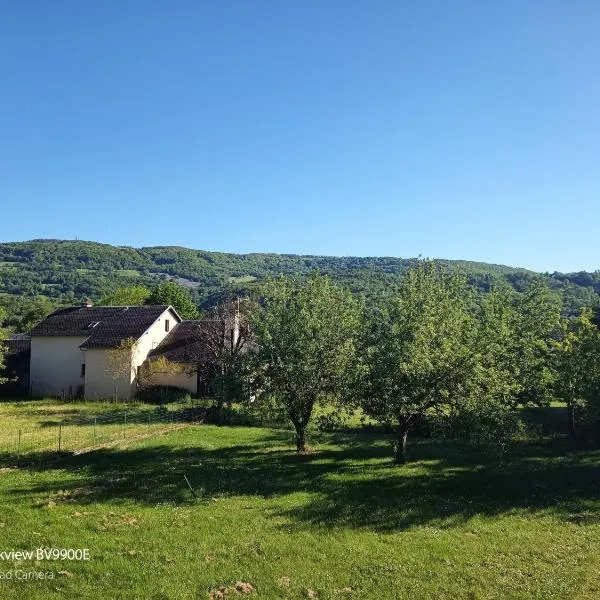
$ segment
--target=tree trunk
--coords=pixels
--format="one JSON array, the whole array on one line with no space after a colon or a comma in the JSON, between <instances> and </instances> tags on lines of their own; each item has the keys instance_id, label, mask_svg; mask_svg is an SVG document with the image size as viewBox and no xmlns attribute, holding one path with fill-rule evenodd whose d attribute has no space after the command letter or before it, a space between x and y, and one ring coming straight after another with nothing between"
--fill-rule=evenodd
<instances>
[{"instance_id":1,"label":"tree trunk","mask_svg":"<svg viewBox=\"0 0 600 600\"><path fill-rule=\"evenodd\" d=\"M296 453L304 453L306 450L306 426L298 422L295 422L294 425L296 433Z\"/></svg>"},{"instance_id":2,"label":"tree trunk","mask_svg":"<svg viewBox=\"0 0 600 600\"><path fill-rule=\"evenodd\" d=\"M571 438L575 437L575 406L571 403L567 405L567 421L568 433Z\"/></svg>"},{"instance_id":3,"label":"tree trunk","mask_svg":"<svg viewBox=\"0 0 600 600\"><path fill-rule=\"evenodd\" d=\"M408 431L408 426L404 424L397 429L397 438L394 444L394 463L398 465L399 464L405 464L407 460L406 453L406 446Z\"/></svg>"}]
</instances>

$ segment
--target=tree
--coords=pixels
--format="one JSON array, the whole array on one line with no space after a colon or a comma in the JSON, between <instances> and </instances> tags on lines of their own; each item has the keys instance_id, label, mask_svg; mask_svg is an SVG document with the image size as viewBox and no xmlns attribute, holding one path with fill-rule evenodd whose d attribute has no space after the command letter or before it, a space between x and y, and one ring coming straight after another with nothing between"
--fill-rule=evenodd
<instances>
[{"instance_id":1,"label":"tree","mask_svg":"<svg viewBox=\"0 0 600 600\"><path fill-rule=\"evenodd\" d=\"M146 300L146 304L155 305L171 305L179 314L184 320L193 320L199 318L199 313L197 308L192 301L187 291L181 286L174 282L168 281L158 285Z\"/></svg>"},{"instance_id":2,"label":"tree","mask_svg":"<svg viewBox=\"0 0 600 600\"><path fill-rule=\"evenodd\" d=\"M536 405L547 404L551 398L554 375L551 358L553 343L558 332L561 310L561 297L549 290L544 284L534 283L521 295L517 297L516 304L517 317L515 329L515 341L512 351L514 362L513 376L519 383L520 389L515 399L518 404L523 405L531 404Z\"/></svg>"},{"instance_id":3,"label":"tree","mask_svg":"<svg viewBox=\"0 0 600 600\"><path fill-rule=\"evenodd\" d=\"M262 288L263 302L252 324L258 348L256 352L257 368L260 377L261 395L270 395L286 412L295 429L297 453L306 451L306 431L316 402L331 397L341 397L349 387L351 366L355 357L355 337L360 321L359 305L349 291L334 283L326 276L314 274L304 282L297 278L285 277L268 281Z\"/></svg>"},{"instance_id":4,"label":"tree","mask_svg":"<svg viewBox=\"0 0 600 600\"><path fill-rule=\"evenodd\" d=\"M151 294L150 290L143 286L139 285L133 285L119 288L112 293L104 297L100 302L101 305L112 306L140 306L145 304Z\"/></svg>"},{"instance_id":5,"label":"tree","mask_svg":"<svg viewBox=\"0 0 600 600\"><path fill-rule=\"evenodd\" d=\"M592 321L592 314L584 309L579 316L570 319L566 319L561 322L560 339L554 343L554 364L556 371L555 394L567 404L567 423L569 436L574 437L576 432L576 412L578 408L588 408L598 397L600 390L600 334L598 329Z\"/></svg>"},{"instance_id":6,"label":"tree","mask_svg":"<svg viewBox=\"0 0 600 600\"><path fill-rule=\"evenodd\" d=\"M197 361L200 372L205 374L205 378L210 378L210 383L216 398L216 410L220 411L225 404L241 398L244 394L243 388L248 376L245 354L251 340L251 320L257 308L254 302L249 298L238 298L228 297L207 311L198 325L199 333L202 343L202 354Z\"/></svg>"},{"instance_id":7,"label":"tree","mask_svg":"<svg viewBox=\"0 0 600 600\"><path fill-rule=\"evenodd\" d=\"M357 388L361 390L361 404L365 413L380 422L392 427L396 436L393 461L397 464L406 462L406 446L409 430L427 411L442 410L460 401L465 395L471 375L472 355L469 346L470 336L474 328L473 318L469 313L465 281L460 277L443 274L433 263L425 261L410 269L395 298L385 308L368 318L363 337L363 363Z\"/></svg>"},{"instance_id":8,"label":"tree","mask_svg":"<svg viewBox=\"0 0 600 600\"><path fill-rule=\"evenodd\" d=\"M472 371L465 400L453 416L459 425L459 432L466 435L472 442L503 449L520 425L518 407L529 404L543 404L550 400L553 371L550 364L550 347L560 315L560 303L557 297L541 286L534 284L522 294L518 294L508 287L495 287L487 294L482 297L477 309L475 327L470 343L472 354Z\"/></svg>"},{"instance_id":9,"label":"tree","mask_svg":"<svg viewBox=\"0 0 600 600\"><path fill-rule=\"evenodd\" d=\"M42 296L34 298L28 298L20 296L12 296L6 295L0 297L0 307L4 309L5 314L0 325L14 332L26 332L48 315L56 309L56 305L50 300Z\"/></svg>"},{"instance_id":10,"label":"tree","mask_svg":"<svg viewBox=\"0 0 600 600\"><path fill-rule=\"evenodd\" d=\"M3 323L6 318L6 313L4 309L0 308L0 384L5 383L8 379L4 376L6 367L5 360L6 347L2 344L2 340L6 338L8 332L1 327Z\"/></svg>"}]
</instances>

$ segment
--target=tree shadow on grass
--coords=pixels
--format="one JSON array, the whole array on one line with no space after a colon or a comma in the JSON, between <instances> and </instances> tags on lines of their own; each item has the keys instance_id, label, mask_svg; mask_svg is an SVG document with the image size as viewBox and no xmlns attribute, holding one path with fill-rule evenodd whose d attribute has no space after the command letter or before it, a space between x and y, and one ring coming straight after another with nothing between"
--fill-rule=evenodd
<instances>
[{"instance_id":1,"label":"tree shadow on grass","mask_svg":"<svg viewBox=\"0 0 600 600\"><path fill-rule=\"evenodd\" d=\"M502 460L485 459L460 444L448 442L416 441L411 448L413 462L401 467L390 466L388 445L377 438L362 434L326 436L328 443L311 454L297 456L288 449L288 432L273 431L265 436L255 436L251 443L214 448L200 442L192 447L180 447L163 444L131 449L104 449L77 456L68 456L52 467L61 470L62 478L33 487L15 488L6 492L20 498L29 494L33 502L45 494L50 498L65 490L74 490L70 498L81 504L103 502L117 503L131 501L147 505L166 503L182 504L224 496L253 496L274 498L300 491L309 492L310 496L284 508L275 502L271 514L285 519L287 528L308 526L363 528L379 531L395 531L426 524L448 528L477 515L492 516L514 512L552 515L563 520L581 524L600 522L600 451L571 452L559 444L524 445ZM183 476L188 478L198 498L193 497Z\"/></svg>"}]
</instances>

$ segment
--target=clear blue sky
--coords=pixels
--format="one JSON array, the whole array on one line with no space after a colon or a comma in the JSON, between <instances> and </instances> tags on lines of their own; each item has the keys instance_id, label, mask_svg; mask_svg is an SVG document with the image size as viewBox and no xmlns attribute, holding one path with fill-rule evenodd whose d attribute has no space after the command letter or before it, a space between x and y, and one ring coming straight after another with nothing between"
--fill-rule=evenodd
<instances>
[{"instance_id":1,"label":"clear blue sky","mask_svg":"<svg viewBox=\"0 0 600 600\"><path fill-rule=\"evenodd\" d=\"M282 0L162 1L0 0L0 241L46 237L86 239L131 246L175 244L210 250L345 255L425 256L488 261L551 271L594 270L600 268L600 8L598 0L492 0L408 2L396 0Z\"/></svg>"}]
</instances>

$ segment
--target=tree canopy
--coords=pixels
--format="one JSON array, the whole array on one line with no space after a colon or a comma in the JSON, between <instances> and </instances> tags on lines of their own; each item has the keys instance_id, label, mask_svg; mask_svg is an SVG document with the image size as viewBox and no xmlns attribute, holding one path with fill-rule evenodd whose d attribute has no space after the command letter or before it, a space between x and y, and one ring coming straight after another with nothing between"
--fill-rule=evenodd
<instances>
[{"instance_id":1,"label":"tree canopy","mask_svg":"<svg viewBox=\"0 0 600 600\"><path fill-rule=\"evenodd\" d=\"M170 281L158 284L146 299L146 304L161 305L172 305L182 318L182 319L189 320L197 319L199 316L199 311L184 288L176 283Z\"/></svg>"},{"instance_id":2,"label":"tree canopy","mask_svg":"<svg viewBox=\"0 0 600 600\"><path fill-rule=\"evenodd\" d=\"M284 277L269 281L262 288L263 303L254 320L253 327L258 348L256 362L260 393L269 395L284 408L295 429L297 452L303 452L306 448L306 429L311 418L315 403L326 398L333 399L346 393L350 380L350 367L355 359L355 336L359 328L360 314L358 303L349 292L326 276L315 274L302 283L298 278Z\"/></svg>"},{"instance_id":3,"label":"tree canopy","mask_svg":"<svg viewBox=\"0 0 600 600\"><path fill-rule=\"evenodd\" d=\"M469 343L474 327L474 321L468 310L468 296L464 279L444 274L432 263L422 263L408 273L396 297L392 298L385 310L372 315L366 324L363 336L362 351L363 362L357 387L361 392L361 405L366 414L394 429L396 436L394 456L397 463L405 462L405 451L408 432L418 418L429 410L440 409L465 397L471 372L472 354Z\"/></svg>"}]
</instances>

